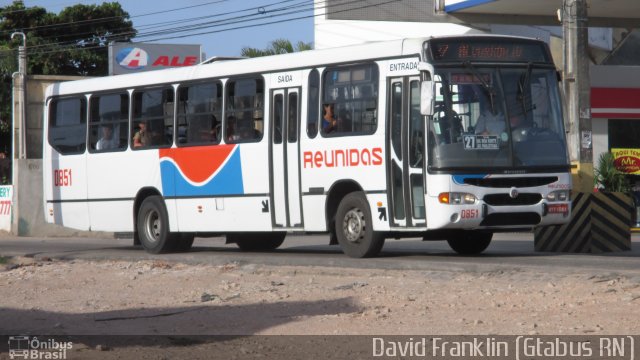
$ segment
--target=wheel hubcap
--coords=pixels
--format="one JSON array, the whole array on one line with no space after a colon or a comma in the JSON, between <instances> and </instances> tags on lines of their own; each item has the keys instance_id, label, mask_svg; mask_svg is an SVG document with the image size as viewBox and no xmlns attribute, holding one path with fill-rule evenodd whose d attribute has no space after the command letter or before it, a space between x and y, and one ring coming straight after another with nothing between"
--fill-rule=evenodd
<instances>
[{"instance_id":1,"label":"wheel hubcap","mask_svg":"<svg viewBox=\"0 0 640 360\"><path fill-rule=\"evenodd\" d=\"M153 242L158 241L161 231L161 222L159 218L159 215L157 211L149 211L145 218L147 240L148 239Z\"/></svg>"},{"instance_id":2,"label":"wheel hubcap","mask_svg":"<svg viewBox=\"0 0 640 360\"><path fill-rule=\"evenodd\" d=\"M347 240L350 242L356 243L363 237L365 229L365 223L363 214L360 210L356 208L348 211L345 215L343 222L343 232Z\"/></svg>"}]
</instances>

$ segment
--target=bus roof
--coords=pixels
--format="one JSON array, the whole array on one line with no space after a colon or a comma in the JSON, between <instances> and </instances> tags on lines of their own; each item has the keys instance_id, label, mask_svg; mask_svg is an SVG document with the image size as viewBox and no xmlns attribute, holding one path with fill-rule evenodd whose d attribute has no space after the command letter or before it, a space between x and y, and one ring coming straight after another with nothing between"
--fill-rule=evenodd
<instances>
[{"instance_id":1,"label":"bus roof","mask_svg":"<svg viewBox=\"0 0 640 360\"><path fill-rule=\"evenodd\" d=\"M307 51L285 54L243 59L233 58L225 58L212 62L205 62L193 66L120 75L101 77L94 77L86 79L63 82L50 85L46 91L45 97L60 95L95 92L108 90L133 88L132 84L139 87L176 83L205 78L222 78L235 75L277 72L333 64L347 63L362 60L414 55L419 56L425 42L435 37L422 37L369 43L358 45ZM443 36L437 38L475 37L525 39L531 40L530 38L496 35L479 35Z\"/></svg>"}]
</instances>

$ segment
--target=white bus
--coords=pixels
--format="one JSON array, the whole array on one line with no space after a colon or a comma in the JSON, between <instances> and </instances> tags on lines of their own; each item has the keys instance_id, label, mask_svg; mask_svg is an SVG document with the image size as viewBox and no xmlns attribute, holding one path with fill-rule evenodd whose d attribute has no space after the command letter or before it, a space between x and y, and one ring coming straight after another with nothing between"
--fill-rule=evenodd
<instances>
[{"instance_id":1,"label":"white bus","mask_svg":"<svg viewBox=\"0 0 640 360\"><path fill-rule=\"evenodd\" d=\"M378 255L386 238L420 237L426 240L446 240L457 253L474 254L486 250L494 232L519 230L567 222L570 216L570 169L556 72L547 45L540 41L522 38L490 36L466 36L402 40L249 59L224 60L183 68L60 83L49 87L46 94L44 137L44 204L46 221L77 229L129 233L150 253L189 250L195 236L221 236L245 250L272 250L281 245L287 233L324 233L350 257L366 257Z\"/></svg>"}]
</instances>

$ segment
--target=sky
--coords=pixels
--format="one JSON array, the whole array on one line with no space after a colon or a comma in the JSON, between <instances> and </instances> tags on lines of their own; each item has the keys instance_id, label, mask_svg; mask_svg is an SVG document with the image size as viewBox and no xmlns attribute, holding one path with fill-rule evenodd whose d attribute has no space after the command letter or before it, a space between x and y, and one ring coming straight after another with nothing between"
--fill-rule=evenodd
<instances>
[{"instance_id":1,"label":"sky","mask_svg":"<svg viewBox=\"0 0 640 360\"><path fill-rule=\"evenodd\" d=\"M128 12L135 28L141 33L177 26L188 26L190 30L184 33L175 33L134 39L133 41L172 44L200 44L207 57L218 56L239 56L242 47L266 48L272 40L283 38L289 40L294 44L301 40L306 43L313 42L313 0L118 0L124 11ZM78 4L98 4L109 1L83 0L24 0L25 6L29 7L36 6L44 7L50 12L58 13L66 7ZM197 30L193 29L195 23L233 18L243 17L235 25L213 26ZM204 18L199 20L177 24L166 23L196 18ZM11 4L13 0L0 0L1 7ZM273 22L259 27L252 25ZM174 36L181 36L180 38L160 39ZM248 26L242 29L232 29L230 28ZM209 33L196 36L195 33ZM305 17L296 21L291 19Z\"/></svg>"}]
</instances>

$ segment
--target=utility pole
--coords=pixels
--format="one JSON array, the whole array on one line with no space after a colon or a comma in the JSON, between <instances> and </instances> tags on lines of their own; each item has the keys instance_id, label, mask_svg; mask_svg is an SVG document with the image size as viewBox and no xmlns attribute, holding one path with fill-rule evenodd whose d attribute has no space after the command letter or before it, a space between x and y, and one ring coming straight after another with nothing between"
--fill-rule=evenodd
<instances>
[{"instance_id":1,"label":"utility pole","mask_svg":"<svg viewBox=\"0 0 640 360\"><path fill-rule=\"evenodd\" d=\"M19 170L21 165L26 159L26 79L27 74L26 57L26 35L22 32L13 32L10 39L14 39L17 35L22 37L22 44L18 50L18 72L14 72L12 75L14 91L13 90L14 97L12 100L13 125L13 133L12 137L13 143L12 178L13 191L11 232L16 235L19 235L20 202L19 189ZM17 153L16 151L16 125L19 126L18 130ZM16 100L18 104L16 107Z\"/></svg>"},{"instance_id":2,"label":"utility pole","mask_svg":"<svg viewBox=\"0 0 640 360\"><path fill-rule=\"evenodd\" d=\"M22 37L22 44L18 49L18 72L13 73L13 82L14 90L17 95L17 99L14 100L13 118L14 124L14 133L15 130L16 119L19 126L18 141L18 149L17 153L19 159L26 159L26 78L27 74L26 55L26 35L22 32L13 32L10 39L14 39L17 35ZM18 102L18 108L15 107L15 100ZM15 153L15 141L14 144L14 155ZM16 118L16 114L18 114L17 119Z\"/></svg>"},{"instance_id":3,"label":"utility pole","mask_svg":"<svg viewBox=\"0 0 640 360\"><path fill-rule=\"evenodd\" d=\"M593 192L593 145L591 113L589 61L588 50L588 23L587 0L563 0L562 8L560 13L563 27L564 47L564 70L563 85L565 94L568 123L568 140L569 152L574 174L573 179L573 189L578 192Z\"/></svg>"}]
</instances>

